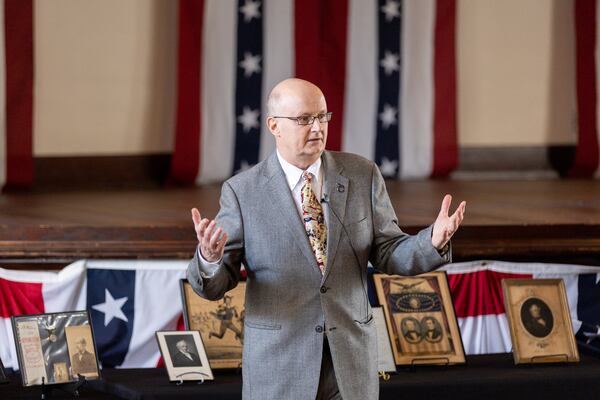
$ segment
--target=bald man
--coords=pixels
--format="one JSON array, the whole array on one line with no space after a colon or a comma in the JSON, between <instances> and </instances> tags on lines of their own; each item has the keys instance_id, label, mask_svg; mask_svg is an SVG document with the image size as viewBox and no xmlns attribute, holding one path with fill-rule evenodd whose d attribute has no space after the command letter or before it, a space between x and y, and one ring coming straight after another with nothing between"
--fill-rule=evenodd
<instances>
[{"instance_id":1,"label":"bald man","mask_svg":"<svg viewBox=\"0 0 600 400\"><path fill-rule=\"evenodd\" d=\"M449 261L451 256L449 241L461 223L465 209L464 201L449 217L451 197L446 194L435 223L412 237L400 229L381 174L374 163L356 155L325 150L329 123L333 120L322 91L312 83L298 79L287 79L275 86L269 96L266 123L276 142L276 152L253 168L226 181L222 187L219 213L213 221L202 217L197 209L191 210L198 241L198 249L188 268L188 278L197 294L215 301L238 284L242 263L247 272L245 335L243 355L243 399L378 399L376 331L367 294L367 265L369 261L380 271L390 274L412 275L427 272Z\"/></svg>"}]
</instances>

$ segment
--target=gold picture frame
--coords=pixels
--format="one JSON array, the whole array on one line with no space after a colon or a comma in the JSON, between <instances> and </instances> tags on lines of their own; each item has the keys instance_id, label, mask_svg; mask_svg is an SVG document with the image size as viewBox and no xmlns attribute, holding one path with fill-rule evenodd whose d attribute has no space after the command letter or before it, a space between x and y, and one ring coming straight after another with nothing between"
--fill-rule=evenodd
<instances>
[{"instance_id":1,"label":"gold picture frame","mask_svg":"<svg viewBox=\"0 0 600 400\"><path fill-rule=\"evenodd\" d=\"M87 362L90 366L85 374L81 374L87 379L99 379L100 375L94 338L88 311L75 311L32 315L12 316L11 320L23 386L50 385L74 382L79 380L78 374L74 373L71 359L76 347L75 343L78 337L86 337L87 350L91 350L92 358ZM69 333L73 328L78 328Z\"/></svg>"},{"instance_id":2,"label":"gold picture frame","mask_svg":"<svg viewBox=\"0 0 600 400\"><path fill-rule=\"evenodd\" d=\"M572 325L564 283L562 279L503 279L502 284L506 314L509 323L515 364L559 362L579 362L579 356Z\"/></svg>"},{"instance_id":3,"label":"gold picture frame","mask_svg":"<svg viewBox=\"0 0 600 400\"><path fill-rule=\"evenodd\" d=\"M158 331L155 333L159 347L170 381L198 381L213 380L214 378L199 331Z\"/></svg>"},{"instance_id":4,"label":"gold picture frame","mask_svg":"<svg viewBox=\"0 0 600 400\"><path fill-rule=\"evenodd\" d=\"M245 294L246 282L241 282L233 289L226 293L223 299L216 301L209 301L196 294L187 280L183 279L180 283L184 313L184 323L186 329L200 332L212 369L241 368L244 333L245 303Z\"/></svg>"},{"instance_id":5,"label":"gold picture frame","mask_svg":"<svg viewBox=\"0 0 600 400\"><path fill-rule=\"evenodd\" d=\"M447 278L445 272L432 272L415 276L403 276L378 274L374 275L374 281L379 301L383 308L390 337L394 359L397 365L419 365L423 364L438 365L461 364L466 362L463 344L453 305Z\"/></svg>"}]
</instances>

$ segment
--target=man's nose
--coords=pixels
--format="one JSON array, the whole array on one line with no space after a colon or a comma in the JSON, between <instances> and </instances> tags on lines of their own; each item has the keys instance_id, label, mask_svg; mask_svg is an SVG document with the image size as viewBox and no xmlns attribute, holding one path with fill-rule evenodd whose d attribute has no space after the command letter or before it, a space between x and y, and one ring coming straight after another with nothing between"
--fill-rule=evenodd
<instances>
[{"instance_id":1,"label":"man's nose","mask_svg":"<svg viewBox=\"0 0 600 400\"><path fill-rule=\"evenodd\" d=\"M320 132L321 130L321 126L322 124L317 117L315 117L313 122L311 126L311 131Z\"/></svg>"}]
</instances>

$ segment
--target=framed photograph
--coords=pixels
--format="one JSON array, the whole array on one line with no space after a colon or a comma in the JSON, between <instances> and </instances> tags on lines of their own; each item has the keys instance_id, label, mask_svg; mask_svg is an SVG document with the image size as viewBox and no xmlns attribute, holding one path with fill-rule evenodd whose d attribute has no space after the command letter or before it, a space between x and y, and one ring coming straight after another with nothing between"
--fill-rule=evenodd
<instances>
[{"instance_id":1,"label":"framed photograph","mask_svg":"<svg viewBox=\"0 0 600 400\"><path fill-rule=\"evenodd\" d=\"M187 280L181 280L181 289L184 312L184 322L187 330L198 331L201 335L207 355L213 369L237 368L241 367L244 334L245 298L245 282L240 282L237 287L227 293L222 300L210 301L202 298L195 293Z\"/></svg>"},{"instance_id":2,"label":"framed photograph","mask_svg":"<svg viewBox=\"0 0 600 400\"><path fill-rule=\"evenodd\" d=\"M375 274L374 280L378 298L383 308L392 347L395 363L399 365L417 365L421 364L444 365L465 363L465 354L445 272L432 272L416 276L403 276Z\"/></svg>"},{"instance_id":3,"label":"framed photograph","mask_svg":"<svg viewBox=\"0 0 600 400\"><path fill-rule=\"evenodd\" d=\"M65 327L65 333L71 366L71 372L73 376L81 375L89 379L99 378L99 371L92 333L91 325L80 325L78 326L69 326Z\"/></svg>"},{"instance_id":4,"label":"framed photograph","mask_svg":"<svg viewBox=\"0 0 600 400\"><path fill-rule=\"evenodd\" d=\"M508 319L513 347L513 353L515 364L528 363L566 362L579 362L579 356L572 325L564 283L562 279L503 279L502 284L506 314Z\"/></svg>"},{"instance_id":5,"label":"framed photograph","mask_svg":"<svg viewBox=\"0 0 600 400\"><path fill-rule=\"evenodd\" d=\"M87 311L70 312L30 315L11 317L19 365L23 386L50 385L78 381L78 373L82 373L87 379L98 379L100 375L96 354L94 336L91 328L89 315ZM79 350L76 342L82 338L86 340L85 347L82 343L78 346L87 354L91 354L93 359L86 355L85 371L81 370L81 364L73 364L73 358Z\"/></svg>"},{"instance_id":6,"label":"framed photograph","mask_svg":"<svg viewBox=\"0 0 600 400\"><path fill-rule=\"evenodd\" d=\"M156 336L170 381L183 381L214 380L212 372L202 340L198 331L157 331Z\"/></svg>"},{"instance_id":7,"label":"framed photograph","mask_svg":"<svg viewBox=\"0 0 600 400\"><path fill-rule=\"evenodd\" d=\"M0 360L0 384L4 383L8 383L9 381L8 376L7 378L6 372L3 365L1 358Z\"/></svg>"}]
</instances>

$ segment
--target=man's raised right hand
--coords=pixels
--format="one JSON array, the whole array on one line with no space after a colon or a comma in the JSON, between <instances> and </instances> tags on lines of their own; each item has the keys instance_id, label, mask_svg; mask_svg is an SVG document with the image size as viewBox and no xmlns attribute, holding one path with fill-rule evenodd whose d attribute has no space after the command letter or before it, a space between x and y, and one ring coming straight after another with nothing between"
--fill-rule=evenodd
<instances>
[{"instance_id":1,"label":"man's raised right hand","mask_svg":"<svg viewBox=\"0 0 600 400\"><path fill-rule=\"evenodd\" d=\"M225 244L227 240L227 235L220 227L216 227L216 220L202 219L198 209L194 208L191 211L196 233L197 234L198 244L202 257L208 262L212 263L220 261L223 257Z\"/></svg>"}]
</instances>

